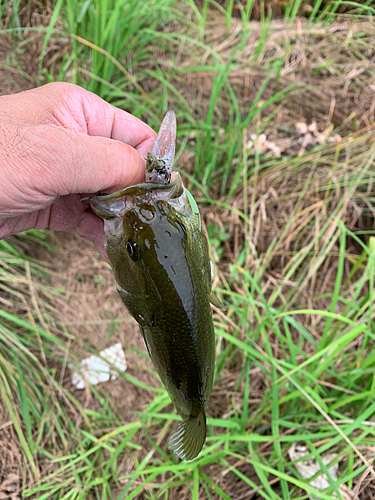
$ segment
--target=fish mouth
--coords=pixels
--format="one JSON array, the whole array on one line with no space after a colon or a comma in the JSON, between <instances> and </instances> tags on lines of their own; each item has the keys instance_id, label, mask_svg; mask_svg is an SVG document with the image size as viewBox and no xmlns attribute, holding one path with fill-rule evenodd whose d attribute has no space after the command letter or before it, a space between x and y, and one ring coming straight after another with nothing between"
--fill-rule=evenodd
<instances>
[{"instance_id":1,"label":"fish mouth","mask_svg":"<svg viewBox=\"0 0 375 500\"><path fill-rule=\"evenodd\" d=\"M90 204L93 211L99 216L104 219L109 219L115 217L124 217L125 213L135 205L144 201L157 200L164 200L171 203L180 212L186 203L185 189L182 182L180 174L173 170L173 166L175 154L176 124L176 117L173 109L169 109L166 114L162 122L160 129L150 153L147 153L146 164L146 182L135 185L129 186L117 192L107 195L96 195L90 198Z\"/></svg>"}]
</instances>

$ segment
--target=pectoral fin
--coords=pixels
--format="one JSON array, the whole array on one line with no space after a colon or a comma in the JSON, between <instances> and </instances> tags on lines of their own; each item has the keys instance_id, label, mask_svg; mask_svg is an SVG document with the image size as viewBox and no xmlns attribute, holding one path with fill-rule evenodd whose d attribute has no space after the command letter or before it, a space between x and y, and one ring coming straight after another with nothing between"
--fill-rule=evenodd
<instances>
[{"instance_id":1,"label":"pectoral fin","mask_svg":"<svg viewBox=\"0 0 375 500\"><path fill-rule=\"evenodd\" d=\"M145 346L150 357L151 359L151 351L147 336L145 329L146 328L144 328L140 326L140 329Z\"/></svg>"},{"instance_id":2,"label":"pectoral fin","mask_svg":"<svg viewBox=\"0 0 375 500\"><path fill-rule=\"evenodd\" d=\"M227 308L226 307L216 295L211 291L208 297L211 304L220 309L224 312L226 312Z\"/></svg>"},{"instance_id":3,"label":"pectoral fin","mask_svg":"<svg viewBox=\"0 0 375 500\"><path fill-rule=\"evenodd\" d=\"M124 302L126 306L126 304L125 302L127 298L131 297L131 294L125 290L117 284L116 283L116 288L121 298Z\"/></svg>"}]
</instances>

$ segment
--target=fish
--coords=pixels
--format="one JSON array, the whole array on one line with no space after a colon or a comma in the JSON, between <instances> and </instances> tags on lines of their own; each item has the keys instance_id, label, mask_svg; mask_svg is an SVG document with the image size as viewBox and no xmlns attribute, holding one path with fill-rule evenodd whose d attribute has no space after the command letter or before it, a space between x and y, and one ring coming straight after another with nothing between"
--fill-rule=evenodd
<instances>
[{"instance_id":1,"label":"fish","mask_svg":"<svg viewBox=\"0 0 375 500\"><path fill-rule=\"evenodd\" d=\"M118 292L125 306L139 325L147 351L166 389L177 412L182 419L169 440L169 446L176 456L184 460L192 460L198 456L206 440L206 408L213 383L215 367L215 334L210 302L224 310L223 304L212 290L212 269L207 238L203 228L199 210L193 197L183 184L180 173L173 169L175 153L176 119L173 109L167 111L151 151L147 153L145 182L131 186L109 195L96 195L90 199L91 209L104 220L105 247L114 275Z\"/></svg>"}]
</instances>

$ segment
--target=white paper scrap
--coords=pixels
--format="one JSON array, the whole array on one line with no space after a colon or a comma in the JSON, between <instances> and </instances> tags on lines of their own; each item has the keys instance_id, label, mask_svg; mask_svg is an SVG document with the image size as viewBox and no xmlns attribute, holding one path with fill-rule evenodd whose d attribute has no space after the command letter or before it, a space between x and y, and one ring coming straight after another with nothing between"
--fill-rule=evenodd
<instances>
[{"instance_id":1,"label":"white paper scrap","mask_svg":"<svg viewBox=\"0 0 375 500\"><path fill-rule=\"evenodd\" d=\"M84 359L81 361L80 366L76 367L71 366L72 372L71 383L78 389L85 389L85 382L95 385L104 382L111 380L115 380L118 376L118 371L125 372L127 368L126 358L121 343L117 343L112 346L100 352L100 357L94 355Z\"/></svg>"},{"instance_id":2,"label":"white paper scrap","mask_svg":"<svg viewBox=\"0 0 375 500\"><path fill-rule=\"evenodd\" d=\"M322 469L314 458L309 459L297 462L294 465L304 479L309 479ZM308 447L294 443L289 450L289 456L291 461L295 461L309 454ZM313 480L308 483L317 490L322 490L329 487L330 483L326 475L322 473ZM338 488L344 500L350 500L354 499L354 493L346 485L342 484L338 486ZM335 483L337 480L338 462L336 464L328 468L329 475ZM337 454L328 454L321 457L323 463L327 465L336 458ZM334 492L332 495L333 499L338 498ZM315 500L316 496L312 495L309 499Z\"/></svg>"}]
</instances>

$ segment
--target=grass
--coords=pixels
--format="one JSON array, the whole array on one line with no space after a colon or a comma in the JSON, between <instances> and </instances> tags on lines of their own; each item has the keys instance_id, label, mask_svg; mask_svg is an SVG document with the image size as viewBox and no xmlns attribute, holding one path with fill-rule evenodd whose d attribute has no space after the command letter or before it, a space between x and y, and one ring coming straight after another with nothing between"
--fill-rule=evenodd
<instances>
[{"instance_id":1,"label":"grass","mask_svg":"<svg viewBox=\"0 0 375 500\"><path fill-rule=\"evenodd\" d=\"M323 499L344 498L339 485L360 489L359 498L367 498L374 479L373 465L375 398L374 314L373 301L375 253L373 226L375 172L372 117L358 111L372 77L371 68L352 77L346 88L346 63L351 70L372 57L367 46L372 34L373 3L315 2L300 35L293 24L302 5L301 0L286 5L281 31L264 8L261 26L248 21L257 4L249 1L238 9L239 21L231 20L236 3L198 5L167 0L148 1L66 1L34 5L47 16L32 43L39 43L41 56L36 78L41 82L69 79L158 127L163 114L172 104L178 116L178 166L198 198L219 270L215 288L229 308L225 315L215 310L217 345L216 381L208 409L208 440L200 456L192 462L178 462L165 446L178 417L171 409L170 401L152 368L148 371L151 383L126 371L122 379L147 394L150 401L125 420L107 393L91 386L90 393L97 403L91 408L72 395L64 381L67 363L75 360L75 348L82 344L55 313L56 305L68 299L65 288L50 285L53 268L26 256L34 245L49 245L44 234L35 233L0 243L0 280L2 307L0 314L0 395L6 420L1 441L18 442L19 490L25 498L54 499L243 499L252 498L301 500L311 494ZM325 124L328 116L343 140L316 146L302 155L285 153L278 159L249 148L249 133L274 135L287 129L292 142L294 122L311 117ZM294 442L303 442L326 474L322 456L335 452L334 462L340 463L339 476L326 491L317 491L299 476L287 453ZM21 9L7 5L2 12L12 12L6 29L21 35L25 21ZM109 321L108 333L122 325L119 318ZM0 466L0 479L10 472L9 461ZM351 99L339 101L345 87ZM294 64L303 53L304 65ZM332 111L332 94L339 108ZM350 100L354 108L342 111ZM337 21L336 32L328 28Z\"/></svg>"}]
</instances>

